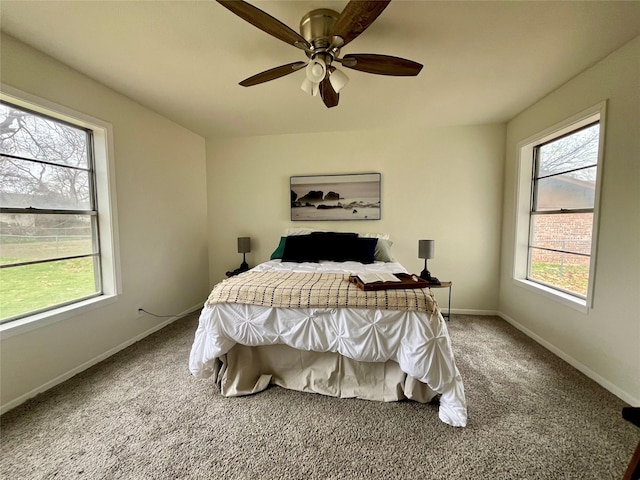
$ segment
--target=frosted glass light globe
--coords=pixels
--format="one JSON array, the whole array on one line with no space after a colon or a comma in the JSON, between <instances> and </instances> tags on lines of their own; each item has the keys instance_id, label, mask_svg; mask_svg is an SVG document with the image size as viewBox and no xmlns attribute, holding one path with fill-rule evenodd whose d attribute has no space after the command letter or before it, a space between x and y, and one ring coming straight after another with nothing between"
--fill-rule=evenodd
<instances>
[{"instance_id":1,"label":"frosted glass light globe","mask_svg":"<svg viewBox=\"0 0 640 480\"><path fill-rule=\"evenodd\" d=\"M306 69L306 77L312 82L316 83L321 82L324 78L326 71L326 65L322 58L314 58L307 64Z\"/></svg>"},{"instance_id":2,"label":"frosted glass light globe","mask_svg":"<svg viewBox=\"0 0 640 480\"><path fill-rule=\"evenodd\" d=\"M322 76L323 72L323 70L322 66L316 63L316 64L313 65L312 70L314 77L318 77Z\"/></svg>"}]
</instances>

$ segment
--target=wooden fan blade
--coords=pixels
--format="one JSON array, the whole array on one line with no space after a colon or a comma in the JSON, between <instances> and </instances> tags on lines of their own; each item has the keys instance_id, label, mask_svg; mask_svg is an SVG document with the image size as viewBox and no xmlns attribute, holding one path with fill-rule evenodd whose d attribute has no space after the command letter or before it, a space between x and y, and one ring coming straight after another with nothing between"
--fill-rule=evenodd
<instances>
[{"instance_id":1,"label":"wooden fan blade","mask_svg":"<svg viewBox=\"0 0 640 480\"><path fill-rule=\"evenodd\" d=\"M344 56L342 65L345 67L369 73L394 76L414 76L418 75L423 67L423 65L410 60L392 56L373 54L349 54ZM355 60L355 65L351 62Z\"/></svg>"},{"instance_id":2,"label":"wooden fan blade","mask_svg":"<svg viewBox=\"0 0 640 480\"><path fill-rule=\"evenodd\" d=\"M300 35L289 27L273 17L261 10L244 1L238 0L216 0L223 6L241 18L267 33L289 44L296 46L297 41L308 47L311 45Z\"/></svg>"},{"instance_id":3,"label":"wooden fan blade","mask_svg":"<svg viewBox=\"0 0 640 480\"><path fill-rule=\"evenodd\" d=\"M259 73L240 82L239 84L245 87L252 86L269 81L285 76L305 67L306 63L300 61L284 65Z\"/></svg>"},{"instance_id":4,"label":"wooden fan blade","mask_svg":"<svg viewBox=\"0 0 640 480\"><path fill-rule=\"evenodd\" d=\"M358 0L351 0L345 7L337 20L331 35L341 37L344 42L343 46L347 44L367 29L389 4L391 0L368 1Z\"/></svg>"},{"instance_id":5,"label":"wooden fan blade","mask_svg":"<svg viewBox=\"0 0 640 480\"><path fill-rule=\"evenodd\" d=\"M321 96L323 101L327 108L331 108L338 105L339 99L339 93L335 92L332 86L328 77L328 75L319 85L319 92Z\"/></svg>"}]
</instances>

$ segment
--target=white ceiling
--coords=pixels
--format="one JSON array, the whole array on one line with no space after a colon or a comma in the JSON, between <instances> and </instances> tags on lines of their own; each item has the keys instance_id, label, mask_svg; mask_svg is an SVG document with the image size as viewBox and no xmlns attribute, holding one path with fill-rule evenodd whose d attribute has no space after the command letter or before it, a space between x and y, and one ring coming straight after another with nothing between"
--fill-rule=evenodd
<instances>
[{"instance_id":1,"label":"white ceiling","mask_svg":"<svg viewBox=\"0 0 640 480\"><path fill-rule=\"evenodd\" d=\"M311 98L299 89L305 73L298 72L270 82L247 88L237 85L240 80L275 66L306 59L303 52L263 32L239 18L214 1L0 1L3 31L205 137L441 126L501 122L509 120L519 112L633 38L640 35L640 1L541 1L393 1L369 29L344 48L341 53L376 53L404 57L425 65L418 77L388 77L343 69L352 80L341 93L339 106L328 110L319 97ZM332 8L340 12L347 1L252 1L254 5L298 31L299 18L313 8Z\"/></svg>"}]
</instances>

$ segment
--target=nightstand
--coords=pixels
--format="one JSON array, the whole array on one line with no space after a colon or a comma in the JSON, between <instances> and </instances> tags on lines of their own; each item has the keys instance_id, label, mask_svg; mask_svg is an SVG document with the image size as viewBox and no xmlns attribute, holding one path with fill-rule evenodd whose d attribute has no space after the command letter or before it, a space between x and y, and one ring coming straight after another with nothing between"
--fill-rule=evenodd
<instances>
[{"instance_id":1,"label":"nightstand","mask_svg":"<svg viewBox=\"0 0 640 480\"><path fill-rule=\"evenodd\" d=\"M430 285L427 287L431 289L434 288L448 288L448 305L447 312L446 316L442 315L444 316L448 322L450 320L451 304L451 303L452 281L443 281L438 285Z\"/></svg>"}]
</instances>

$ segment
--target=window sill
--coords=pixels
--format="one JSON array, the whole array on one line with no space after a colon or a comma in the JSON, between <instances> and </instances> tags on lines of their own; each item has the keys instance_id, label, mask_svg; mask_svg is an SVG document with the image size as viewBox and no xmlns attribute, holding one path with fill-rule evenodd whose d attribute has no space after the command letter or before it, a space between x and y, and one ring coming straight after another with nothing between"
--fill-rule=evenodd
<instances>
[{"instance_id":1,"label":"window sill","mask_svg":"<svg viewBox=\"0 0 640 480\"><path fill-rule=\"evenodd\" d=\"M16 320L2 325L0 325L0 339L4 339L21 334L53 324L97 308L107 305L116 301L117 295L101 295L101 296L89 299L52 310Z\"/></svg>"},{"instance_id":2,"label":"window sill","mask_svg":"<svg viewBox=\"0 0 640 480\"><path fill-rule=\"evenodd\" d=\"M551 299L582 313L588 314L589 310L586 300L553 289L540 284L523 279L516 279L518 278L512 280L517 286Z\"/></svg>"}]
</instances>

